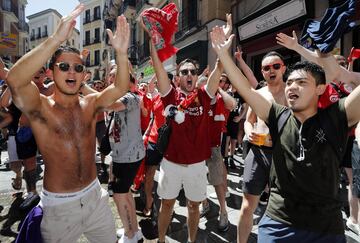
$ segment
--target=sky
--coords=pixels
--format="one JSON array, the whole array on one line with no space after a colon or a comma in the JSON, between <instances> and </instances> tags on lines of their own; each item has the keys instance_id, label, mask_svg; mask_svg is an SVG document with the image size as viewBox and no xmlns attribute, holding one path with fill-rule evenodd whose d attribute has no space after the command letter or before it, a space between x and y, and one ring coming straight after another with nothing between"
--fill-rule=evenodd
<instances>
[{"instance_id":1,"label":"sky","mask_svg":"<svg viewBox=\"0 0 360 243\"><path fill-rule=\"evenodd\" d=\"M40 12L49 8L55 9L63 16L68 14L79 4L79 0L27 0L28 4L26 5L25 12L25 17ZM79 25L80 27L80 19L78 18L77 20L76 27L79 31L80 30ZM28 21L27 17L25 21Z\"/></svg>"}]
</instances>

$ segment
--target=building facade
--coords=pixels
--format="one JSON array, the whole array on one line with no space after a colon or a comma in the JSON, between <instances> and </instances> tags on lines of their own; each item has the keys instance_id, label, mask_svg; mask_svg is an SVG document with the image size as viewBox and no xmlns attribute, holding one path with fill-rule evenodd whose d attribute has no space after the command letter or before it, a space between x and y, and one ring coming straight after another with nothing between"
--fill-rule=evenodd
<instances>
[{"instance_id":1,"label":"building facade","mask_svg":"<svg viewBox=\"0 0 360 243\"><path fill-rule=\"evenodd\" d=\"M214 65L216 57L214 53L211 49L209 38L209 33L215 25L223 25L225 22L225 16L230 10L231 4L231 0L182 0L176 1L154 0L144 1L146 0L126 0L122 1L118 0L109 0L105 3L107 11L104 12L106 27L114 27L114 21L116 16L123 14L127 17L132 27L132 33L131 42L129 50L129 57L136 66L136 70L137 76L144 72L144 81L150 79L154 72L148 62L150 54L149 43L149 38L139 25L139 15L145 9L152 7L162 8L171 1L177 5L179 13L178 24L178 30L175 34L173 42L174 46L179 49L177 55L170 58L164 62L164 66L167 71L174 73L176 72L176 65L185 58L192 58L198 61L200 65L200 71L204 69L207 64Z\"/></svg>"},{"instance_id":2,"label":"building facade","mask_svg":"<svg viewBox=\"0 0 360 243\"><path fill-rule=\"evenodd\" d=\"M57 10L53 9L46 9L46 10L27 16L28 20L29 30L29 50L30 50L36 47L54 33L62 17L62 16ZM80 37L80 33L75 27L71 36L64 44L69 45L75 48L80 49L80 42L79 44Z\"/></svg>"},{"instance_id":3,"label":"building facade","mask_svg":"<svg viewBox=\"0 0 360 243\"><path fill-rule=\"evenodd\" d=\"M92 80L99 80L103 78L108 59L107 54L107 49L105 45L106 35L107 35L104 28L104 23L102 14L104 6L104 0L80 0L79 2L85 4L85 9L81 15L80 24L80 38L82 41L82 49L86 49L90 51L85 64L88 70L92 71Z\"/></svg>"},{"instance_id":4,"label":"building facade","mask_svg":"<svg viewBox=\"0 0 360 243\"><path fill-rule=\"evenodd\" d=\"M18 58L25 54L28 48L28 26L25 20L25 8L27 4L27 0L0 0L0 54L6 62L10 63L14 63Z\"/></svg>"}]
</instances>

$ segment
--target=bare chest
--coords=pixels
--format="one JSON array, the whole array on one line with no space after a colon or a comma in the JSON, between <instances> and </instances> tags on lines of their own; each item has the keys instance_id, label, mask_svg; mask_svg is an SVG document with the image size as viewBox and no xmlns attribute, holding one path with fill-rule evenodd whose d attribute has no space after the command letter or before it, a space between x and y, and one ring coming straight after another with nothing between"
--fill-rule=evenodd
<instances>
[{"instance_id":1,"label":"bare chest","mask_svg":"<svg viewBox=\"0 0 360 243\"><path fill-rule=\"evenodd\" d=\"M276 92L271 92L267 89L264 89L259 93L268 100L272 102L274 102L281 105L287 105L286 98L285 99L285 94L284 90L283 90Z\"/></svg>"}]
</instances>

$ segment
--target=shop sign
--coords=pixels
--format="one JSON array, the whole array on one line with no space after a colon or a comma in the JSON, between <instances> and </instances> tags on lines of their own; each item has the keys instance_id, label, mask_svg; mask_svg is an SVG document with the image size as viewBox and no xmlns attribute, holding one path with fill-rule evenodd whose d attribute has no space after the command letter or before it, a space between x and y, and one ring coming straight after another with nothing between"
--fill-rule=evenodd
<instances>
[{"instance_id":1,"label":"shop sign","mask_svg":"<svg viewBox=\"0 0 360 243\"><path fill-rule=\"evenodd\" d=\"M146 68L145 66L143 73L144 73L144 77L150 76L154 74L155 72L154 68L152 67L154 66L147 66Z\"/></svg>"},{"instance_id":2,"label":"shop sign","mask_svg":"<svg viewBox=\"0 0 360 243\"><path fill-rule=\"evenodd\" d=\"M7 55L16 55L17 53L17 37L19 37L15 34L10 33L6 32L0 32L0 54Z\"/></svg>"},{"instance_id":3,"label":"shop sign","mask_svg":"<svg viewBox=\"0 0 360 243\"><path fill-rule=\"evenodd\" d=\"M242 41L249 38L266 31L303 16L307 14L306 9L306 5L305 0L293 0L286 3L274 9L263 15L244 24L239 26L238 30L240 41Z\"/></svg>"}]
</instances>

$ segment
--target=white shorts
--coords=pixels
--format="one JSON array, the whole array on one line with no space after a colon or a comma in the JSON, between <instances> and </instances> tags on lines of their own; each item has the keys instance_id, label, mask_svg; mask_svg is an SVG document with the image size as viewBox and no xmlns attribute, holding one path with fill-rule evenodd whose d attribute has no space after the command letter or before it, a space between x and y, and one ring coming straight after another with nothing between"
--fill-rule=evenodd
<instances>
[{"instance_id":1,"label":"white shorts","mask_svg":"<svg viewBox=\"0 0 360 243\"><path fill-rule=\"evenodd\" d=\"M164 199L176 199L181 189L184 188L186 199L196 202L202 202L206 197L207 175L207 168L204 160L194 164L186 165L182 165L171 162L164 158L163 159L160 165L159 183L158 185L157 192L160 197Z\"/></svg>"},{"instance_id":2,"label":"white shorts","mask_svg":"<svg viewBox=\"0 0 360 243\"><path fill-rule=\"evenodd\" d=\"M79 192L73 193L51 193L47 192L41 194L41 200L40 204L43 209L43 218L41 224L41 232L44 243L51 242L77 242L83 233L90 243L112 243L116 242L116 235L114 218L109 205L109 200L108 193L100 185L97 179L87 187ZM57 204L58 199L61 203Z\"/></svg>"},{"instance_id":3,"label":"white shorts","mask_svg":"<svg viewBox=\"0 0 360 243\"><path fill-rule=\"evenodd\" d=\"M8 136L7 146L8 148L8 152L9 162L12 162L20 160L18 158L16 146L15 136Z\"/></svg>"}]
</instances>

